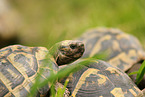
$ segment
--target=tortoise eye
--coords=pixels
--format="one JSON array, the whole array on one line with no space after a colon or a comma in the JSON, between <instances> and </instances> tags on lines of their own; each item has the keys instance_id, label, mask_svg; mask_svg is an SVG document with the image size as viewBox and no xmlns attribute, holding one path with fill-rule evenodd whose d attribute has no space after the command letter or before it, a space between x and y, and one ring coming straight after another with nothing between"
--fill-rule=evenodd
<instances>
[{"instance_id":1,"label":"tortoise eye","mask_svg":"<svg viewBox=\"0 0 145 97\"><path fill-rule=\"evenodd\" d=\"M71 49L75 49L77 46L73 44L71 44L70 47Z\"/></svg>"}]
</instances>

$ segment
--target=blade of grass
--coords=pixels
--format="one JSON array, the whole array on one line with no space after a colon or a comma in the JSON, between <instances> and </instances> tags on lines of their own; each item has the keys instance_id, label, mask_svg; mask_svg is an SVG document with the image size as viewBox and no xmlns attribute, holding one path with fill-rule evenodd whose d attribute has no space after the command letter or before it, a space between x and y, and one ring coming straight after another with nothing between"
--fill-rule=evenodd
<instances>
[{"instance_id":1,"label":"blade of grass","mask_svg":"<svg viewBox=\"0 0 145 97\"><path fill-rule=\"evenodd\" d=\"M136 79L136 84L139 84L141 80L142 80L145 73L145 59L144 61L140 67L140 69L138 71Z\"/></svg>"},{"instance_id":2,"label":"blade of grass","mask_svg":"<svg viewBox=\"0 0 145 97\"><path fill-rule=\"evenodd\" d=\"M69 81L67 80L66 79L64 86L64 87L61 93L61 96L63 96L67 85Z\"/></svg>"},{"instance_id":3,"label":"blade of grass","mask_svg":"<svg viewBox=\"0 0 145 97\"><path fill-rule=\"evenodd\" d=\"M51 97L55 97L56 91L55 93L55 89L54 82L51 87Z\"/></svg>"},{"instance_id":4,"label":"blade of grass","mask_svg":"<svg viewBox=\"0 0 145 97\"><path fill-rule=\"evenodd\" d=\"M130 76L138 73L138 71L134 71L136 72L132 72L128 74Z\"/></svg>"},{"instance_id":5,"label":"blade of grass","mask_svg":"<svg viewBox=\"0 0 145 97\"><path fill-rule=\"evenodd\" d=\"M64 93L65 93L66 87L69 81L67 80L66 79L63 89L62 88L58 88L57 95L54 97L63 97Z\"/></svg>"},{"instance_id":6,"label":"blade of grass","mask_svg":"<svg viewBox=\"0 0 145 97\"><path fill-rule=\"evenodd\" d=\"M64 97L60 94L62 93L62 89L60 88L59 87L57 93L55 97Z\"/></svg>"}]
</instances>

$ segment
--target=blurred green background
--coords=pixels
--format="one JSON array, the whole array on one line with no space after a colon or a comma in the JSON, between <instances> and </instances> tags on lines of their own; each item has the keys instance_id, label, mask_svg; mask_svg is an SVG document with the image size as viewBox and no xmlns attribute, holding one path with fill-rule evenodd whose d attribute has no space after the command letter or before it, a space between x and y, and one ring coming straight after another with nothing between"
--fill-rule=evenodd
<instances>
[{"instance_id":1,"label":"blurred green background","mask_svg":"<svg viewBox=\"0 0 145 97\"><path fill-rule=\"evenodd\" d=\"M136 36L141 41L144 46L145 44L145 1L143 0L11 0L10 3L17 11L20 15L22 20L21 27L18 34L21 40L21 44L31 46L45 46L49 47L53 45L55 43L62 40L67 39L74 39L74 38L79 36L88 29L98 27L109 27L118 28L124 31L125 32L130 33Z\"/></svg>"}]
</instances>

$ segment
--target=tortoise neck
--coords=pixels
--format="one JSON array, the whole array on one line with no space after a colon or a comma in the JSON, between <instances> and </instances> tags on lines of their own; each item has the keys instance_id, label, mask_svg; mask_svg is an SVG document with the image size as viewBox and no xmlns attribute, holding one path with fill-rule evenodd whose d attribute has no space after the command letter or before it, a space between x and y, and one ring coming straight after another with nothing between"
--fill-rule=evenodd
<instances>
[{"instance_id":1,"label":"tortoise neck","mask_svg":"<svg viewBox=\"0 0 145 97\"><path fill-rule=\"evenodd\" d=\"M57 59L60 53L59 48L59 44L57 43L49 49L49 52L53 57L56 63L58 64L57 61Z\"/></svg>"}]
</instances>

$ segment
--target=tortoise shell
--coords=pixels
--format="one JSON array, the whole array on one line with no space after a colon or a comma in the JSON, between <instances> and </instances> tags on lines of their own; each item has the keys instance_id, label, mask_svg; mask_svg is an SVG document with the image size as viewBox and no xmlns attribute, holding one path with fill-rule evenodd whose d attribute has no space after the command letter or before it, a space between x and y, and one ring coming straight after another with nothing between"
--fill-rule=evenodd
<instances>
[{"instance_id":1,"label":"tortoise shell","mask_svg":"<svg viewBox=\"0 0 145 97\"><path fill-rule=\"evenodd\" d=\"M8 96L17 97L26 97L29 92L31 87L35 81L35 79L40 70L42 69L45 71L41 76L41 80L45 80L49 75L50 69L56 72L58 67L55 62L55 61L52 60L51 63L53 64L52 69L47 66L43 66L42 62L45 58L45 56L48 52L48 50L46 48L42 47L28 47L20 45L12 45L14 46L9 46L4 48L0 50L0 97L10 97ZM41 94L47 93L45 92L48 91L49 87L50 86L46 85L44 91L43 90Z\"/></svg>"},{"instance_id":2,"label":"tortoise shell","mask_svg":"<svg viewBox=\"0 0 145 97\"><path fill-rule=\"evenodd\" d=\"M125 71L129 69L132 65L140 61L145 59L145 52L144 52L142 47L138 40L133 36L125 33L117 29L111 28L100 28L96 29L92 29L83 34L79 39L80 40L84 42L85 46L85 51L83 57L91 57L104 52L109 52L105 55L107 56L106 60L112 65L117 67Z\"/></svg>"},{"instance_id":3,"label":"tortoise shell","mask_svg":"<svg viewBox=\"0 0 145 97\"><path fill-rule=\"evenodd\" d=\"M90 62L86 65L84 65L82 69L76 72L69 75L65 80L61 80L60 82L64 83L66 80L67 78L68 83L67 87L69 90L71 94L71 97L133 97L138 95L142 95L140 97L144 94L141 91L124 72L118 68L115 67L103 61L99 60L92 60L94 61ZM74 65L76 64L71 64Z\"/></svg>"}]
</instances>

